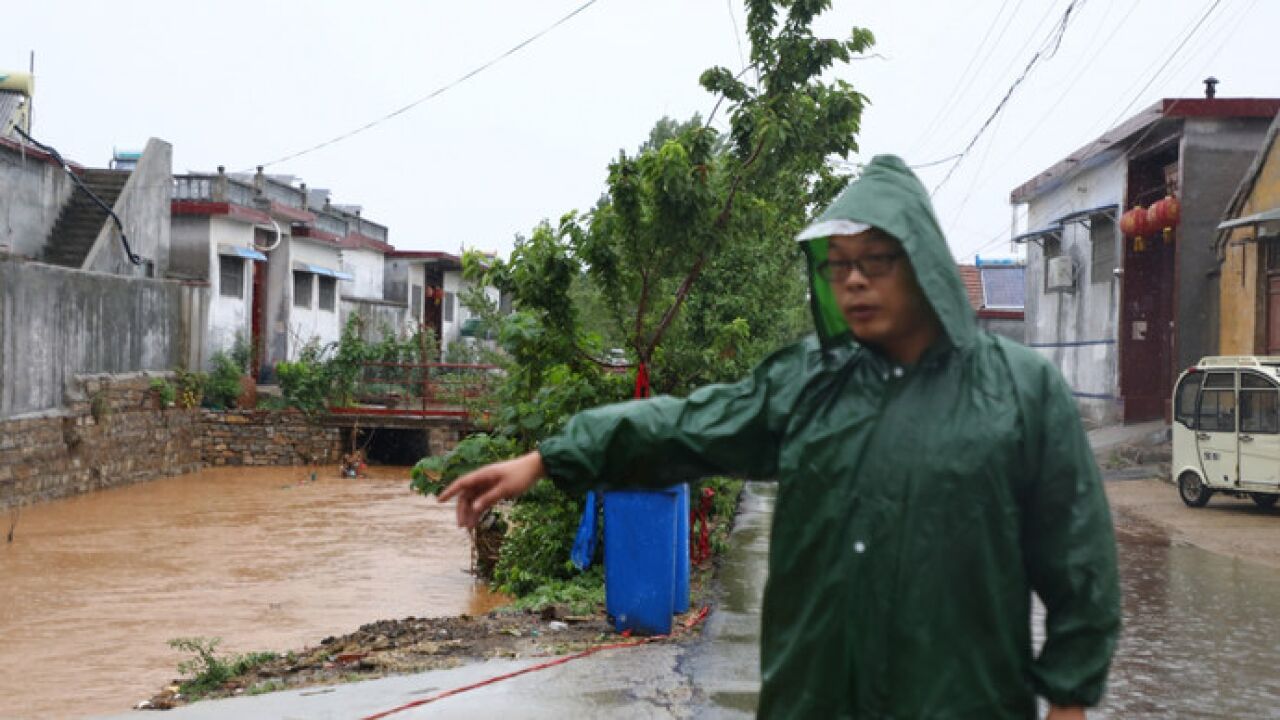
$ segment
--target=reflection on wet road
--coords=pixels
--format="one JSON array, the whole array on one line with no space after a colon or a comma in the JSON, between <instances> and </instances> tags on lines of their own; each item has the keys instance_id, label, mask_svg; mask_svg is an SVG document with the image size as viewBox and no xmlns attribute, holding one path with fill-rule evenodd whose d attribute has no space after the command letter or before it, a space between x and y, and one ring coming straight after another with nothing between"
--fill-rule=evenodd
<instances>
[{"instance_id":1,"label":"reflection on wet road","mask_svg":"<svg viewBox=\"0 0 1280 720\"><path fill-rule=\"evenodd\" d=\"M1171 545L1161 535L1120 531L1120 562L1124 599L1124 629L1103 707L1089 716L1101 718L1280 718L1280 571L1183 545Z\"/></svg>"},{"instance_id":2,"label":"reflection on wet road","mask_svg":"<svg viewBox=\"0 0 1280 720\"><path fill-rule=\"evenodd\" d=\"M409 492L407 468L374 468L371 478L340 479L333 468L299 468L238 468L210 470L23 508L12 544L0 548L0 717L59 717L120 711L149 696L176 675L176 664L183 657L165 644L174 637L222 637L225 651L283 650L300 647L378 619L485 612L492 601L466 572L470 562L469 538L453 524L453 509Z\"/></svg>"}]
</instances>

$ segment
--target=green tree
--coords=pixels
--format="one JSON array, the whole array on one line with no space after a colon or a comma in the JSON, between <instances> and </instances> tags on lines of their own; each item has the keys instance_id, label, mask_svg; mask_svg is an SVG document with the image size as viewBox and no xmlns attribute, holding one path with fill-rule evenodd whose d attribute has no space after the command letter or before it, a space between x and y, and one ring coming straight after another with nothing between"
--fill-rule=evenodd
<instances>
[{"instance_id":1,"label":"green tree","mask_svg":"<svg viewBox=\"0 0 1280 720\"><path fill-rule=\"evenodd\" d=\"M720 98L710 118L679 122L663 117L634 155L622 151L608 166L606 193L588 214L568 213L555 223L543 222L517 241L509 262L464 260L464 271L475 283L495 285L514 297L516 312L500 321L499 340L509 359L496 437L514 438L520 450L529 449L579 409L628 396L630 377L611 372L607 349L623 343L634 361L653 368L657 389L678 392L700 383L737 377L768 351L807 329L803 270L793 238L816 206L830 200L844 184L827 160L853 152L866 98L842 80L824 81L824 72L872 47L872 33L856 27L845 40L816 38L811 28L814 17L829 7L829 0L748 0L748 34L752 43L751 64L741 75L719 67L703 72L701 85ZM522 592L544 580L565 577L571 533L556 533L560 546L552 552L508 542L502 556L555 559L535 568L524 565L508 585ZM568 516L568 499L552 501L539 492L549 526ZM727 104L730 130L723 135L711 125L720 104ZM451 480L447 462L425 460L443 483ZM547 533L524 533L545 546ZM741 78L748 70L759 80L753 86Z\"/></svg>"}]
</instances>

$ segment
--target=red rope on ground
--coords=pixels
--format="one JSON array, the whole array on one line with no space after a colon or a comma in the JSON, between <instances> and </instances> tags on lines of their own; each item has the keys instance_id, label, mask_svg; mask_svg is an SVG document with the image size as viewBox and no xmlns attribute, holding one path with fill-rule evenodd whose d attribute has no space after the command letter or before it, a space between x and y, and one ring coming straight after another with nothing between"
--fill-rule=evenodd
<instances>
[{"instance_id":1,"label":"red rope on ground","mask_svg":"<svg viewBox=\"0 0 1280 720\"><path fill-rule=\"evenodd\" d=\"M427 704L472 690L525 674L559 665L606 650L633 647L673 637L675 634L646 637L630 641L596 646L580 652L499 676L491 678L469 685L445 691L431 697L417 700L383 712L365 717L361 720L379 720L400 712ZM683 630L690 630L705 619L709 611L709 606L704 606L697 614L686 621Z\"/></svg>"}]
</instances>

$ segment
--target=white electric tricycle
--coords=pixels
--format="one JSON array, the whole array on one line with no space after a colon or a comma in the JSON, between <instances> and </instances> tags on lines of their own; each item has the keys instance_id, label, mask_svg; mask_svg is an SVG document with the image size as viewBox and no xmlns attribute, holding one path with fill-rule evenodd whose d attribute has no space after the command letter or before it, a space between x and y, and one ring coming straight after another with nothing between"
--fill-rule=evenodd
<instances>
[{"instance_id":1,"label":"white electric tricycle","mask_svg":"<svg viewBox=\"0 0 1280 720\"><path fill-rule=\"evenodd\" d=\"M1215 492L1250 498L1260 507L1272 507L1280 497L1280 356L1263 357L1241 356L1237 357L1206 357L1179 377L1174 389L1172 437L1172 472L1183 502L1192 507L1203 507Z\"/></svg>"}]
</instances>

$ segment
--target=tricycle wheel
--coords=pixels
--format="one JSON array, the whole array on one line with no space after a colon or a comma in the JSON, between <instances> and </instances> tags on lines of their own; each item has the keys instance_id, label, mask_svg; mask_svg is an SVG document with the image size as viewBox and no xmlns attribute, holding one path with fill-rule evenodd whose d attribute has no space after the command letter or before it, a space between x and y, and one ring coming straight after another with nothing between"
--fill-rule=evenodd
<instances>
[{"instance_id":1,"label":"tricycle wheel","mask_svg":"<svg viewBox=\"0 0 1280 720\"><path fill-rule=\"evenodd\" d=\"M1268 509L1276 505L1277 501L1280 500L1280 495L1267 493L1251 492L1250 496L1255 505L1261 508Z\"/></svg>"},{"instance_id":2,"label":"tricycle wheel","mask_svg":"<svg viewBox=\"0 0 1280 720\"><path fill-rule=\"evenodd\" d=\"M1196 473L1189 471L1183 473L1178 480L1178 488L1181 499L1188 507L1202 507L1207 504L1213 491L1207 487Z\"/></svg>"}]
</instances>

